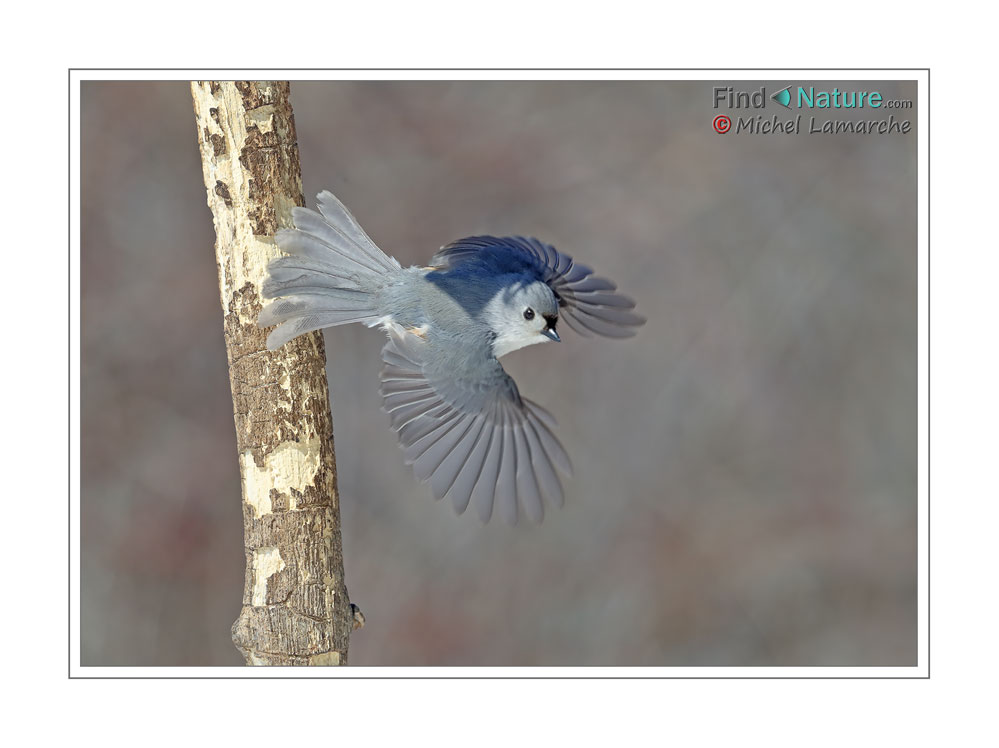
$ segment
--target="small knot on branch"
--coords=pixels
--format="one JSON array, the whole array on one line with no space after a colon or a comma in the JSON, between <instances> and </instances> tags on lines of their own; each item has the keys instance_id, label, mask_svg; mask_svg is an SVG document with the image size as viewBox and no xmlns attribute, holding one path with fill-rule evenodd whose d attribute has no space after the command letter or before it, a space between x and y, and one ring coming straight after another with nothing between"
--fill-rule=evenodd
<instances>
[{"instance_id":1,"label":"small knot on branch","mask_svg":"<svg viewBox=\"0 0 999 748\"><path fill-rule=\"evenodd\" d=\"M365 617L357 605L353 603L350 604L352 614L353 624L353 630L357 630L361 628L365 625Z\"/></svg>"}]
</instances>

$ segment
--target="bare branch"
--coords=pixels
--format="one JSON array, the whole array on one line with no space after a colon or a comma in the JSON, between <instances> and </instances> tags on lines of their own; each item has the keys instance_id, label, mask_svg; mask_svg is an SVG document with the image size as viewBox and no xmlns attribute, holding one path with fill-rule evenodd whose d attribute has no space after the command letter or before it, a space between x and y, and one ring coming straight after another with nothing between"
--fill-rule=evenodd
<instances>
[{"instance_id":1,"label":"bare branch","mask_svg":"<svg viewBox=\"0 0 999 748\"><path fill-rule=\"evenodd\" d=\"M345 588L331 416L327 388L325 349L321 333L305 334L273 352L265 350L266 331L256 327L261 306L260 288L268 262L280 254L272 241L276 228L290 225L291 207L303 204L298 148L287 82L195 82L191 83L205 183L216 230L216 255L242 484L246 569L242 610L232 629L233 640L250 665L346 665L349 636L356 619Z\"/></svg>"}]
</instances>

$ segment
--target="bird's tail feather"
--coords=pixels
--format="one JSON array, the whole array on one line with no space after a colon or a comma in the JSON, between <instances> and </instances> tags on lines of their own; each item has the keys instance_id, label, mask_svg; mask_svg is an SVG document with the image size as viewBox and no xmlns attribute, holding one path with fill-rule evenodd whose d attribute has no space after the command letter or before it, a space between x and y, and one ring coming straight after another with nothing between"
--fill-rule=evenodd
<instances>
[{"instance_id":1,"label":"bird's tail feather","mask_svg":"<svg viewBox=\"0 0 999 748\"><path fill-rule=\"evenodd\" d=\"M267 346L273 350L299 335L325 327L356 322L373 323L383 316L378 307L378 294L389 278L401 269L398 262L384 253L373 243L350 213L331 192L325 191L318 195L319 213L299 206L292 210L295 229L280 229L275 235L276 244L290 256L278 258L268 268L269 276L262 287L262 296L276 300L267 305L259 315L260 326L280 325L268 335Z\"/></svg>"}]
</instances>

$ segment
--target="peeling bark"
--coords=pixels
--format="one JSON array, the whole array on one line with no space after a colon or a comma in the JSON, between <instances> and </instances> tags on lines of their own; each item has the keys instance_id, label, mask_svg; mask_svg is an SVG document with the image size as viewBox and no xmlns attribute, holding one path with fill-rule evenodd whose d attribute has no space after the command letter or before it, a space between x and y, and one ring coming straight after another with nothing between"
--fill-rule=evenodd
<instances>
[{"instance_id":1,"label":"peeling bark","mask_svg":"<svg viewBox=\"0 0 999 748\"><path fill-rule=\"evenodd\" d=\"M216 255L241 476L246 566L242 610L232 629L233 640L249 665L346 665L349 635L356 619L344 583L340 522L324 342L320 332L304 335L272 352L265 349L267 330L258 328L256 320L262 306L260 290L268 261L280 255L272 237L277 227L290 226L291 207L304 204L297 142L287 82L211 82L191 82L206 189L216 231Z\"/></svg>"}]
</instances>

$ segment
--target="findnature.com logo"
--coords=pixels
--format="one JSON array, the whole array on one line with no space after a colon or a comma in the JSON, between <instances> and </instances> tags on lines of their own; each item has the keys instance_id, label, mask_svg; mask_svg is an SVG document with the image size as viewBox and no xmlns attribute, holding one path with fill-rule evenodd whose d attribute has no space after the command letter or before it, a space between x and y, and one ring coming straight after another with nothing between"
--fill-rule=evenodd
<instances>
[{"instance_id":1,"label":"findnature.com logo","mask_svg":"<svg viewBox=\"0 0 999 748\"><path fill-rule=\"evenodd\" d=\"M788 85L769 94L765 85L756 90L738 90L732 86L717 86L713 88L713 109L752 110L766 109L769 100L787 110L835 110L839 113L848 114L847 110L864 110L872 115L881 113L871 110L892 109L912 109L913 101L902 99L886 99L880 91L866 89L846 90ZM824 118L811 115L805 121L801 113L789 119L783 119L776 114L768 117L761 114L741 116L716 115L712 121L713 128L720 134L734 133L765 134L835 134L848 133L871 134L908 134L912 128L911 120L898 118L892 112L887 119L850 119ZM719 121L725 122L725 127L719 127Z\"/></svg>"}]
</instances>

